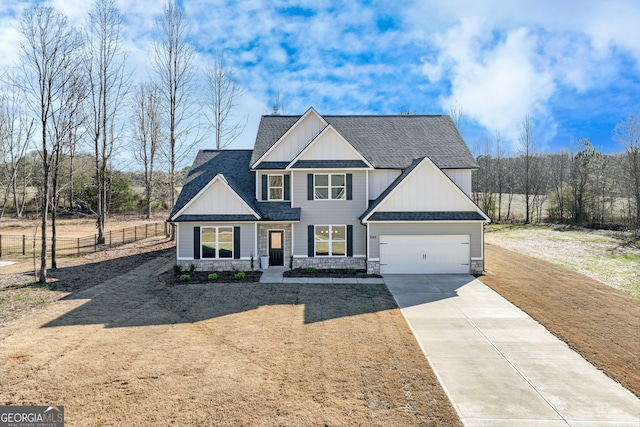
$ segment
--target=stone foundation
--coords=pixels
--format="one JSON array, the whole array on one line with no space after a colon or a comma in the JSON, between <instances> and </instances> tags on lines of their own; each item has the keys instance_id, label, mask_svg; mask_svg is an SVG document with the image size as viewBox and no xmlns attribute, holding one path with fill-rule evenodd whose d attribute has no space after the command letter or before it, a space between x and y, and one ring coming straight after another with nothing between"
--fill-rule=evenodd
<instances>
[{"instance_id":1,"label":"stone foundation","mask_svg":"<svg viewBox=\"0 0 640 427\"><path fill-rule=\"evenodd\" d=\"M484 268L484 260L471 260L471 274L475 275L479 275L483 274Z\"/></svg>"},{"instance_id":2,"label":"stone foundation","mask_svg":"<svg viewBox=\"0 0 640 427\"><path fill-rule=\"evenodd\" d=\"M366 269L365 258L341 257L330 258L332 257L323 258L317 257L319 258L293 258L293 268L299 268L314 267L319 270L328 268L341 269L355 268L356 269Z\"/></svg>"},{"instance_id":3,"label":"stone foundation","mask_svg":"<svg viewBox=\"0 0 640 427\"><path fill-rule=\"evenodd\" d=\"M378 261L368 261L367 264L367 274L380 274L380 262Z\"/></svg>"},{"instance_id":4,"label":"stone foundation","mask_svg":"<svg viewBox=\"0 0 640 427\"><path fill-rule=\"evenodd\" d=\"M178 263L184 271L189 271L191 264L196 265L196 271L251 271L251 260L227 259L207 259L201 260L179 260ZM259 269L259 260L254 259L254 269Z\"/></svg>"}]
</instances>

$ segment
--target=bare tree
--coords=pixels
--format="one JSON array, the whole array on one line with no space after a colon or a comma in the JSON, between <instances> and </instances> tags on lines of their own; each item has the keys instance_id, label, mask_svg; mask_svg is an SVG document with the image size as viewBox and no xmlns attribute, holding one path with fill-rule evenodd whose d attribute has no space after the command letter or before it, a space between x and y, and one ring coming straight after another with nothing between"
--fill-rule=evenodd
<instances>
[{"instance_id":1,"label":"bare tree","mask_svg":"<svg viewBox=\"0 0 640 427\"><path fill-rule=\"evenodd\" d=\"M640 230L640 113L632 113L627 116L626 120L616 125L614 133L614 137L624 148L624 154L622 158L622 164L626 179L629 193L632 199L635 203L635 225L636 231Z\"/></svg>"},{"instance_id":2,"label":"bare tree","mask_svg":"<svg viewBox=\"0 0 640 427\"><path fill-rule=\"evenodd\" d=\"M565 185L568 179L571 161L571 155L566 151L560 151L559 153L553 154L548 158L549 162L550 181L552 188L552 212L551 217L555 220L562 222L565 221L567 210L566 206L567 200L566 189Z\"/></svg>"},{"instance_id":3,"label":"bare tree","mask_svg":"<svg viewBox=\"0 0 640 427\"><path fill-rule=\"evenodd\" d=\"M56 11L51 7L36 5L24 12L19 22L19 28L25 40L21 45L21 68L24 78L24 89L27 101L37 115L41 134L39 154L42 160L42 190L41 229L42 233L39 281L45 284L47 276L47 230L50 195L50 175L53 158L53 145L50 139L52 118L61 106L63 89L69 84L70 70L75 66L73 52L78 46L78 38L64 15Z\"/></svg>"},{"instance_id":4,"label":"bare tree","mask_svg":"<svg viewBox=\"0 0 640 427\"><path fill-rule=\"evenodd\" d=\"M13 204L16 216L21 217L24 203L19 203L18 196L18 175L20 171L21 161L24 157L29 146L35 129L35 120L27 114L23 105L23 97L21 92L17 74L9 74L4 81L0 81L2 90L0 94L0 158L3 162L4 191L2 208L0 210L0 220L3 216L11 193L13 197Z\"/></svg>"},{"instance_id":5,"label":"bare tree","mask_svg":"<svg viewBox=\"0 0 640 427\"><path fill-rule=\"evenodd\" d=\"M525 200L525 224L529 224L531 220L532 194L532 174L533 170L532 165L535 154L535 144L532 123L530 118L527 114L522 124L522 128L520 138L520 151L523 162L523 168L521 177Z\"/></svg>"},{"instance_id":6,"label":"bare tree","mask_svg":"<svg viewBox=\"0 0 640 427\"><path fill-rule=\"evenodd\" d=\"M97 0L89 17L83 61L87 78L89 111L87 123L93 144L95 156L95 181L97 192L96 208L98 235L98 243L105 243L105 225L108 214L111 185L110 178L111 161L117 136L116 129L118 114L129 89L125 72L125 63L128 55L124 48L121 33L123 28L121 15L113 0Z\"/></svg>"},{"instance_id":7,"label":"bare tree","mask_svg":"<svg viewBox=\"0 0 640 427\"><path fill-rule=\"evenodd\" d=\"M56 220L60 201L61 179L61 169L64 152L75 135L77 128L83 123L83 103L86 97L85 87L79 67L73 67L66 71L71 75L64 79L69 82L60 90L60 106L51 118L51 133L50 138L53 146L51 168L51 199L50 203L51 211L51 269L57 269L56 252L57 233ZM79 57L75 63L80 64Z\"/></svg>"},{"instance_id":8,"label":"bare tree","mask_svg":"<svg viewBox=\"0 0 640 427\"><path fill-rule=\"evenodd\" d=\"M183 12L176 0L168 0L163 9L163 14L155 21L160 38L154 44L155 53L154 62L155 70L159 80L158 84L166 104L168 132L168 144L166 155L169 165L170 203L172 207L175 203L176 182L175 184L176 167L195 144L197 139L193 139L191 144L187 145L186 139L190 129L186 122L189 117L191 103L189 98L190 94L190 85L194 76L193 70L194 48L189 42L190 31Z\"/></svg>"},{"instance_id":9,"label":"bare tree","mask_svg":"<svg viewBox=\"0 0 640 427\"><path fill-rule=\"evenodd\" d=\"M151 83L149 84L142 84L138 86L135 96L134 112L133 117L133 134L134 156L138 162L142 165L144 174L145 198L147 218L151 218L151 202L153 193L154 173L154 168L156 163L157 151L161 144L162 134L162 120L160 94L157 86Z\"/></svg>"},{"instance_id":10,"label":"bare tree","mask_svg":"<svg viewBox=\"0 0 640 427\"><path fill-rule=\"evenodd\" d=\"M243 89L238 85L233 68L224 63L223 51L220 51L214 59L213 65L208 68L205 72L207 87L207 101L208 120L214 131L216 143L216 148L219 150L228 146L241 135L246 126L247 118L239 119L234 116L233 113L237 106L238 99L243 93Z\"/></svg>"},{"instance_id":11,"label":"bare tree","mask_svg":"<svg viewBox=\"0 0 640 427\"><path fill-rule=\"evenodd\" d=\"M498 194L497 203L498 214L497 220L502 222L502 199L505 183L505 174L504 159L505 155L500 132L496 130L495 137L495 145L496 149L495 162L495 178L496 190Z\"/></svg>"},{"instance_id":12,"label":"bare tree","mask_svg":"<svg viewBox=\"0 0 640 427\"><path fill-rule=\"evenodd\" d=\"M463 111L462 107L459 105L457 101L456 101L454 105L450 108L450 115L454 123L460 134L462 134Z\"/></svg>"}]
</instances>

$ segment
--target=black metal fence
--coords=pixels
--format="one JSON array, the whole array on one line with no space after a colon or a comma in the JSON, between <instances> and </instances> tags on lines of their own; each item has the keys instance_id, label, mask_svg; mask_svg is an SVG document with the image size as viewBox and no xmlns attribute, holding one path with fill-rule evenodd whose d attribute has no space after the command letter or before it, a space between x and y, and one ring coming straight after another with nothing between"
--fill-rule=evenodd
<instances>
[{"instance_id":1,"label":"black metal fence","mask_svg":"<svg viewBox=\"0 0 640 427\"><path fill-rule=\"evenodd\" d=\"M167 223L150 223L143 225L105 232L105 244L98 244L98 235L75 238L61 237L56 237L56 255L61 257L68 256L78 256L121 245L152 237L169 235ZM42 236L24 235L0 235L0 258L6 255L29 256L40 256L41 252ZM51 239L48 237L47 248L47 255L51 255Z\"/></svg>"}]
</instances>

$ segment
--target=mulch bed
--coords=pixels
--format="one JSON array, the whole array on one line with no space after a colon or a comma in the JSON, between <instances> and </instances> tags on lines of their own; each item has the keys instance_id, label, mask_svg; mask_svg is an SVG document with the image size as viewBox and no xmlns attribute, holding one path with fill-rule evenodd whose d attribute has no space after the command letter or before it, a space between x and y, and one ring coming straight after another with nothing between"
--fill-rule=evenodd
<instances>
[{"instance_id":1,"label":"mulch bed","mask_svg":"<svg viewBox=\"0 0 640 427\"><path fill-rule=\"evenodd\" d=\"M183 285L193 283L255 283L259 282L263 271L245 271L245 277L240 279L234 277L237 272L235 271L217 271L215 272L218 276L217 280L209 280L208 275L214 272L210 271L206 271L182 272L177 275L172 270L159 275L160 280L169 285ZM183 281L179 278L183 275L190 275L190 280L186 281Z\"/></svg>"},{"instance_id":2,"label":"mulch bed","mask_svg":"<svg viewBox=\"0 0 640 427\"><path fill-rule=\"evenodd\" d=\"M324 278L380 278L383 276L376 274L367 274L365 269L358 270L350 273L348 269L336 269L332 270L324 269L318 269L314 271L307 271L306 268L296 268L296 269L285 271L283 274L284 277L301 278L315 278L319 277Z\"/></svg>"}]
</instances>

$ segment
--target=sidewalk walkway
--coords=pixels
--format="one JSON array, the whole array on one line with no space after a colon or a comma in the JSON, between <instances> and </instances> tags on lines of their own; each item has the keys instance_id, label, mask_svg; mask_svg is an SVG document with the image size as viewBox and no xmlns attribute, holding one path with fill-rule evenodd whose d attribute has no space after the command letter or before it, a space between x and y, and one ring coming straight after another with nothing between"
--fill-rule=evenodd
<instances>
[{"instance_id":1,"label":"sidewalk walkway","mask_svg":"<svg viewBox=\"0 0 640 427\"><path fill-rule=\"evenodd\" d=\"M260 269L263 273L260 279L260 283L302 283L325 284L329 284L333 283L340 284L383 284L385 281L381 278L360 278L356 277L350 278L325 278L321 277L317 278L287 278L283 277L283 273L289 269L285 267L277 267L271 266L267 269Z\"/></svg>"},{"instance_id":2,"label":"sidewalk walkway","mask_svg":"<svg viewBox=\"0 0 640 427\"><path fill-rule=\"evenodd\" d=\"M640 401L634 395L601 372L523 312L472 276L460 275L405 275L401 276L385 276L384 280L397 302L432 366L467 427L543 427L640 427Z\"/></svg>"}]
</instances>

